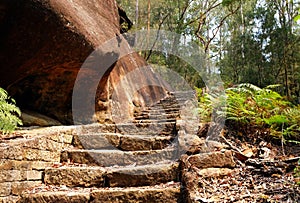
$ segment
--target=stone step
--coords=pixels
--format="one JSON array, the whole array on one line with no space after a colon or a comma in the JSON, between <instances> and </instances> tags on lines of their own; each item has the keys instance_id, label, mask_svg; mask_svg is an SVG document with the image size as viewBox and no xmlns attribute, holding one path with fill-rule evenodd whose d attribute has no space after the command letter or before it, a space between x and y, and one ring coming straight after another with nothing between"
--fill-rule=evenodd
<instances>
[{"instance_id":1,"label":"stone step","mask_svg":"<svg viewBox=\"0 0 300 203\"><path fill-rule=\"evenodd\" d=\"M174 106L176 107L170 106L172 107L158 106L152 106L154 107L150 107L142 111L145 111L143 112L158 113L167 113L178 112L180 110L180 106Z\"/></svg>"},{"instance_id":2,"label":"stone step","mask_svg":"<svg viewBox=\"0 0 300 203\"><path fill-rule=\"evenodd\" d=\"M66 150L61 153L61 162L68 162L82 164L103 166L104 167L116 166L141 165L155 164L160 162L177 161L180 152L176 149L170 147L162 150L138 151L132 151L110 150L92 150L72 149Z\"/></svg>"},{"instance_id":3,"label":"stone step","mask_svg":"<svg viewBox=\"0 0 300 203\"><path fill-rule=\"evenodd\" d=\"M173 112L168 114L164 113L155 113L141 112L143 113L135 114L134 117L135 120L150 119L171 119L169 118L173 119L176 118L180 116L179 112L175 112L175 113Z\"/></svg>"},{"instance_id":4,"label":"stone step","mask_svg":"<svg viewBox=\"0 0 300 203\"><path fill-rule=\"evenodd\" d=\"M74 188L72 189L64 187L54 187L50 188L46 186L39 188L35 188L31 191L22 195L18 203L86 203L142 203L147 202L152 203L168 203L183 202L181 192L181 187L179 183L169 182L171 183L164 184L157 186L136 187L122 188L105 188L101 189L91 188Z\"/></svg>"},{"instance_id":5,"label":"stone step","mask_svg":"<svg viewBox=\"0 0 300 203\"><path fill-rule=\"evenodd\" d=\"M177 113L164 113L156 114L152 114L148 112L140 112L142 113L138 113L134 114L134 118L135 120L148 119L164 119L175 118L179 116L179 112Z\"/></svg>"},{"instance_id":6,"label":"stone step","mask_svg":"<svg viewBox=\"0 0 300 203\"><path fill-rule=\"evenodd\" d=\"M157 135L155 136L162 135L172 135L175 133L176 129L176 122L163 122L159 123L124 123L116 124L116 132L121 133L119 134L140 135Z\"/></svg>"},{"instance_id":7,"label":"stone step","mask_svg":"<svg viewBox=\"0 0 300 203\"><path fill-rule=\"evenodd\" d=\"M170 123L176 122L176 119L172 118L168 118L170 119L141 119L132 121L132 123L138 123L136 124L145 123L153 124L156 123L154 124L159 123L165 123L172 122Z\"/></svg>"},{"instance_id":8,"label":"stone step","mask_svg":"<svg viewBox=\"0 0 300 203\"><path fill-rule=\"evenodd\" d=\"M138 123L126 122L128 123L106 124L93 124L89 125L79 126L74 130L73 134L87 134L108 133L116 133L128 135L157 135L155 136L162 135L169 135L173 134L176 129L176 122L172 122L152 123Z\"/></svg>"},{"instance_id":9,"label":"stone step","mask_svg":"<svg viewBox=\"0 0 300 203\"><path fill-rule=\"evenodd\" d=\"M80 149L117 149L115 148L125 151L131 151L152 150L156 150L165 148L170 145L173 139L173 136L164 136L130 135L124 135L117 133L99 133L97 134L74 135L73 146L74 146Z\"/></svg>"},{"instance_id":10,"label":"stone step","mask_svg":"<svg viewBox=\"0 0 300 203\"><path fill-rule=\"evenodd\" d=\"M93 191L91 195L92 203L96 202L115 203L142 203L146 202L152 203L150 202L161 203L172 203L181 202L181 189L179 184L170 183L170 185L166 185L150 187L139 187L133 188L115 189L103 190Z\"/></svg>"},{"instance_id":11,"label":"stone step","mask_svg":"<svg viewBox=\"0 0 300 203\"><path fill-rule=\"evenodd\" d=\"M56 168L45 168L44 183L48 185L64 185L68 187L125 187L148 186L155 185L169 182L174 181L178 181L178 175L179 173L178 168L179 164L176 162L172 162L167 164L156 164L140 166L120 167L105 167L107 168L92 166L94 167L82 166L64 166Z\"/></svg>"}]
</instances>

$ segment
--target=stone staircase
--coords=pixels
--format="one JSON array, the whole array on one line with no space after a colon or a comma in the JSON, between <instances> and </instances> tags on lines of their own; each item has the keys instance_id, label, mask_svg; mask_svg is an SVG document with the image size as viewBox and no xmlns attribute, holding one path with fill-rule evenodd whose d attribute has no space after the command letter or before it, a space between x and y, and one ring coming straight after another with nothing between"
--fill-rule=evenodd
<instances>
[{"instance_id":1,"label":"stone staircase","mask_svg":"<svg viewBox=\"0 0 300 203\"><path fill-rule=\"evenodd\" d=\"M153 106L142 109L135 109L133 121L117 124L81 126L74 135L72 145L62 151L60 157L60 163L52 166L45 169L43 174L42 185L32 188L22 195L19 202L48 202L125 202L184 202L182 192L182 185L180 184L179 169L179 164L180 152L176 146L177 145L176 138L179 128L176 124L176 119L180 119L180 106L188 99L187 94L173 93L171 96L158 102Z\"/></svg>"},{"instance_id":2,"label":"stone staircase","mask_svg":"<svg viewBox=\"0 0 300 203\"><path fill-rule=\"evenodd\" d=\"M194 139L198 136L187 136L187 131L198 126L194 123L190 126L183 125L190 118L184 118L185 114L181 111L185 105L189 105L188 100L193 98L193 92L174 92L170 96L147 108L137 108L134 113L134 119L126 122L111 124L98 124L79 126L71 126L64 130L54 128L44 128L46 135L40 129L30 138L11 139L5 142L6 147L0 148L0 161L0 178L4 177L3 181L0 180L0 187L9 189L0 189L0 203L16 202L23 203L41 203L100 202L122 203L133 202L162 202L166 203L183 202L192 202L194 192L187 192L185 183L182 183L189 171L188 167L194 166L199 168L224 167L233 166L231 153L213 152L205 155L197 154L183 159L188 161L180 162L182 155L190 149L184 147L193 143L184 139L189 138ZM27 174L20 178L12 178L16 172ZM197 147L204 143L197 141ZM189 181L185 181L189 185Z\"/></svg>"}]
</instances>

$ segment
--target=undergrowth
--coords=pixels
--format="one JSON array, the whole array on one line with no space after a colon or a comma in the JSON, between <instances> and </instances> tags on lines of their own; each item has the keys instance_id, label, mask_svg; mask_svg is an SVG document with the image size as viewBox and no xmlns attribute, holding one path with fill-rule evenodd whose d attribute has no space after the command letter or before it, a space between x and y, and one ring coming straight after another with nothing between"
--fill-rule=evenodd
<instances>
[{"instance_id":1,"label":"undergrowth","mask_svg":"<svg viewBox=\"0 0 300 203\"><path fill-rule=\"evenodd\" d=\"M211 119L212 111L212 106L223 106L217 110L217 114L221 116L225 116L226 120L236 124L236 126L249 126L263 130L268 129L272 138L277 139L281 139L284 143L285 141L300 143L300 105L295 106L274 90L279 86L277 85L272 85L264 88L260 88L251 84L241 84L234 87L225 89L226 97L219 97L207 93L203 93L203 89L197 89L199 105L199 113L202 121L208 121Z\"/></svg>"},{"instance_id":2,"label":"undergrowth","mask_svg":"<svg viewBox=\"0 0 300 203\"><path fill-rule=\"evenodd\" d=\"M294 170L294 175L297 180L296 182L300 187L300 160L298 161L298 165Z\"/></svg>"},{"instance_id":3,"label":"undergrowth","mask_svg":"<svg viewBox=\"0 0 300 203\"><path fill-rule=\"evenodd\" d=\"M22 122L19 117L20 117L21 113L20 109L16 106L16 103L14 99L8 96L7 92L4 89L0 88L0 134L1 132L5 134L14 131L17 126L18 125L22 125Z\"/></svg>"}]
</instances>

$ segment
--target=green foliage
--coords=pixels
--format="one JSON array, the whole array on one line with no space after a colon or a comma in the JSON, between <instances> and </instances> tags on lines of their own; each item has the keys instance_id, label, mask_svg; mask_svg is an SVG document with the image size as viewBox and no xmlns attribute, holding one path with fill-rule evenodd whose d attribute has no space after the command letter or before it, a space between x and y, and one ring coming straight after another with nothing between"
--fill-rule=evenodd
<instances>
[{"instance_id":1,"label":"green foliage","mask_svg":"<svg viewBox=\"0 0 300 203\"><path fill-rule=\"evenodd\" d=\"M300 20L299 11L299 0L295 1L282 0L270 1L250 1L244 1L240 4L241 8L236 14L226 21L229 32L223 31L224 44L223 47L224 53L218 62L223 79L227 84L231 82L235 84L246 83L250 83L262 87L272 84L281 84L281 87L277 89L282 95L286 95L291 101L297 101L296 95L300 94L299 83L300 52L299 35L299 22L293 22L293 16L295 21Z\"/></svg>"},{"instance_id":2,"label":"green foliage","mask_svg":"<svg viewBox=\"0 0 300 203\"><path fill-rule=\"evenodd\" d=\"M211 118L212 114L212 96L206 93L203 92L205 91L201 88L196 88L198 98L199 106L199 115L202 123L203 122L209 122Z\"/></svg>"},{"instance_id":3,"label":"green foliage","mask_svg":"<svg viewBox=\"0 0 300 203\"><path fill-rule=\"evenodd\" d=\"M18 118L21 114L21 112L19 108L17 107L16 106L15 100L9 97L7 93L4 89L0 88L0 132L7 133L12 132L17 126L18 125L22 125L22 121Z\"/></svg>"},{"instance_id":4,"label":"green foliage","mask_svg":"<svg viewBox=\"0 0 300 203\"><path fill-rule=\"evenodd\" d=\"M271 130L271 135L275 138L293 140L300 140L299 134L300 130L300 106L294 106L278 93L271 89L278 88L278 85L272 85L265 88L260 88L251 84L241 84L234 87L226 89L226 106L217 113L220 115L226 115L226 119L234 122L240 125L250 125L259 129L268 128ZM202 120L209 120L211 114L213 97L207 94L204 94L199 90L198 91L200 114ZM208 118L202 118L206 116Z\"/></svg>"},{"instance_id":5,"label":"green foliage","mask_svg":"<svg viewBox=\"0 0 300 203\"><path fill-rule=\"evenodd\" d=\"M294 17L294 20L295 22L300 21L300 8L298 11L299 14L298 15Z\"/></svg>"},{"instance_id":6,"label":"green foliage","mask_svg":"<svg viewBox=\"0 0 300 203\"><path fill-rule=\"evenodd\" d=\"M296 182L300 187L300 178L299 180L300 176L300 160L298 161L298 165L294 170L294 174L295 178L298 178L298 181Z\"/></svg>"}]
</instances>

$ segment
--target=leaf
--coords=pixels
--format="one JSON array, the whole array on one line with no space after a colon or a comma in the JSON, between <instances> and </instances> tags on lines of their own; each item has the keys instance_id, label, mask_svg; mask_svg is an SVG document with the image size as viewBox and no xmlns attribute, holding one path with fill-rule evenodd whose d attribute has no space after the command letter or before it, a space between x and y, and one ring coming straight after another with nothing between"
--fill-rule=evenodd
<instances>
[{"instance_id":1,"label":"leaf","mask_svg":"<svg viewBox=\"0 0 300 203\"><path fill-rule=\"evenodd\" d=\"M300 15L297 15L294 19L295 23L296 22L300 20Z\"/></svg>"},{"instance_id":2,"label":"leaf","mask_svg":"<svg viewBox=\"0 0 300 203\"><path fill-rule=\"evenodd\" d=\"M17 126L18 125L22 125L22 122L19 117L21 115L21 111L20 110L15 104L16 104L15 100L9 97L7 93L4 89L0 88L0 132L2 131L4 134L12 132Z\"/></svg>"},{"instance_id":3,"label":"leaf","mask_svg":"<svg viewBox=\"0 0 300 203\"><path fill-rule=\"evenodd\" d=\"M288 119L283 115L275 115L269 118L264 119L265 121L268 125L277 124L282 124L288 122Z\"/></svg>"}]
</instances>

